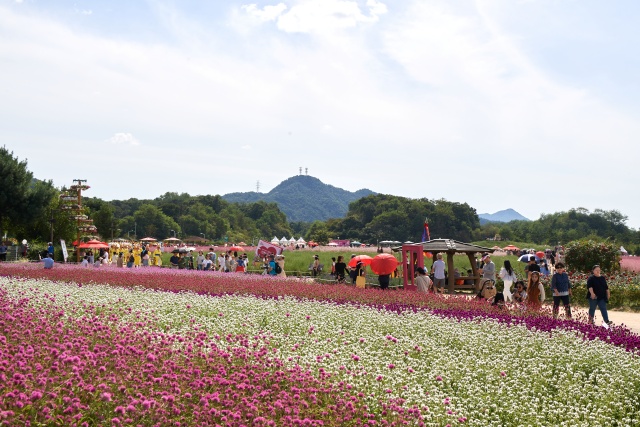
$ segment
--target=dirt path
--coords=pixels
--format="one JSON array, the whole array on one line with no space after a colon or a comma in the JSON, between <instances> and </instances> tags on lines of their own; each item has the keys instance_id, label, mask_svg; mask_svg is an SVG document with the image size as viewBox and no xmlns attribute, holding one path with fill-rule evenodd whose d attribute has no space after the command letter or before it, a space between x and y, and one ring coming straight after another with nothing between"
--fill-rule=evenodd
<instances>
[{"instance_id":1,"label":"dirt path","mask_svg":"<svg viewBox=\"0 0 640 427\"><path fill-rule=\"evenodd\" d=\"M630 312L616 311L608 310L609 320L613 322L616 325L624 325L637 334L640 334L640 313ZM582 307L578 307L572 306L572 311L578 311L583 312L586 316L589 310ZM596 310L596 322L599 326L602 322L602 318L598 310ZM564 313L562 307L560 307L560 313Z\"/></svg>"}]
</instances>

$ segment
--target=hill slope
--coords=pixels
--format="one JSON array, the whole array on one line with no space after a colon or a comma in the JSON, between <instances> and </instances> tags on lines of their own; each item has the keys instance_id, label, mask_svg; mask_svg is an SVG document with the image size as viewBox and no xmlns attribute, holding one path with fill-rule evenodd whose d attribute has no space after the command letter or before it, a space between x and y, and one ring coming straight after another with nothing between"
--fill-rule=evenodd
<instances>
[{"instance_id":1,"label":"hill slope","mask_svg":"<svg viewBox=\"0 0 640 427\"><path fill-rule=\"evenodd\" d=\"M508 222L516 220L529 221L529 219L520 214L516 211L512 209L508 209L500 211L493 214L484 213L478 215L481 225L490 222Z\"/></svg>"},{"instance_id":2,"label":"hill slope","mask_svg":"<svg viewBox=\"0 0 640 427\"><path fill-rule=\"evenodd\" d=\"M341 218L346 215L349 203L375 193L367 189L362 189L355 192L351 192L323 183L317 178L303 175L299 175L287 179L267 193L250 192L240 193L229 193L221 197L229 202L246 203L251 203L259 201L273 202L277 203L280 209L286 214L289 221L294 222L300 221L311 222L316 220L325 221L331 218Z\"/></svg>"}]
</instances>

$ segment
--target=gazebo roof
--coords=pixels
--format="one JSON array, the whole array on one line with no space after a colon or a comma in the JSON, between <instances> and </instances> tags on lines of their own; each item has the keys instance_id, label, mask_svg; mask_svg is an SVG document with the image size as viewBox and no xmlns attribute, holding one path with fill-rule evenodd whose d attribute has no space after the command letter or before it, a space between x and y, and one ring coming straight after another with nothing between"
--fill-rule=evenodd
<instances>
[{"instance_id":1,"label":"gazebo roof","mask_svg":"<svg viewBox=\"0 0 640 427\"><path fill-rule=\"evenodd\" d=\"M450 252L467 253L486 252L493 253L494 249L457 241L450 239L434 239L426 242L416 243L422 245L423 251L436 252Z\"/></svg>"}]
</instances>

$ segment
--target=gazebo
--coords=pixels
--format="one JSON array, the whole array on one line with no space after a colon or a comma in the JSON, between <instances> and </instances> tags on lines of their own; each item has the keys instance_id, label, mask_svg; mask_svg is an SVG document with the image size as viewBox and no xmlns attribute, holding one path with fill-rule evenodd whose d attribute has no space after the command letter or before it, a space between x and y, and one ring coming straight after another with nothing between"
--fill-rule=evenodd
<instances>
[{"instance_id":1,"label":"gazebo","mask_svg":"<svg viewBox=\"0 0 640 427\"><path fill-rule=\"evenodd\" d=\"M270 242L271 244L278 245L280 244L280 240L276 237L274 235L274 237Z\"/></svg>"},{"instance_id":2,"label":"gazebo","mask_svg":"<svg viewBox=\"0 0 640 427\"><path fill-rule=\"evenodd\" d=\"M482 247L468 243L464 243L449 239L436 239L425 242L413 244L408 243L402 244L402 260L404 268L404 289L413 290L417 290L415 283L415 267L424 267L424 252L441 253L446 253L446 259L448 274L448 280L447 287L449 293L453 293L456 279L466 279L464 277L454 278L454 264L453 255L457 253L462 253L467 254L473 272L473 276L466 277L474 279L475 288L478 288L481 280L475 260L475 254L479 252L493 253L494 249ZM413 266L413 268L405 268L408 266Z\"/></svg>"}]
</instances>

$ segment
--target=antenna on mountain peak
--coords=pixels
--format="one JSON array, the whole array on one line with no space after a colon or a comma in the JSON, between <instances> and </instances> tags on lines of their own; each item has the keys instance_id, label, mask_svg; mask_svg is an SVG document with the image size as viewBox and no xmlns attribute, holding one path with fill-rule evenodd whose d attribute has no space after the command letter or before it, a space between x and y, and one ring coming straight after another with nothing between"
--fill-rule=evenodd
<instances>
[{"instance_id":1,"label":"antenna on mountain peak","mask_svg":"<svg viewBox=\"0 0 640 427\"><path fill-rule=\"evenodd\" d=\"M259 194L260 190L260 181L258 180L256 184L256 192L258 192Z\"/></svg>"},{"instance_id":2,"label":"antenna on mountain peak","mask_svg":"<svg viewBox=\"0 0 640 427\"><path fill-rule=\"evenodd\" d=\"M299 175L302 175L302 167L299 167Z\"/></svg>"},{"instance_id":3,"label":"antenna on mountain peak","mask_svg":"<svg viewBox=\"0 0 640 427\"><path fill-rule=\"evenodd\" d=\"M305 175L309 176L308 175L308 169L309 168L305 167Z\"/></svg>"}]
</instances>

